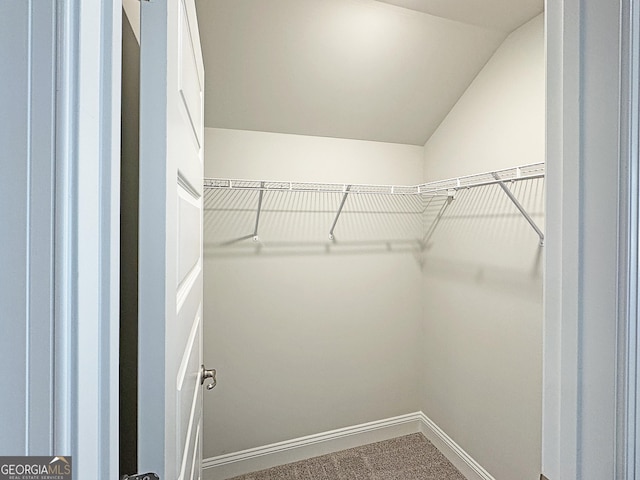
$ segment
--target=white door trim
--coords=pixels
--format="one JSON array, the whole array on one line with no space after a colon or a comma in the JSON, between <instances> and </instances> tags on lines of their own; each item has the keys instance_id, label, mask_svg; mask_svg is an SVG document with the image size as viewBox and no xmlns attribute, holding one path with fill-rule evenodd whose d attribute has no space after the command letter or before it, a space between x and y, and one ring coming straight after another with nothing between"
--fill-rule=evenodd
<instances>
[{"instance_id":1,"label":"white door trim","mask_svg":"<svg viewBox=\"0 0 640 480\"><path fill-rule=\"evenodd\" d=\"M61 455L69 451L76 459L76 478L112 479L117 477L117 310L117 237L119 137L120 2L68 0L60 4L60 88L59 92L56 243L56 430L55 445ZM578 274L584 259L579 230L571 227L581 218L570 214L584 212L586 195L611 193L581 183L580 175L570 176L571 167L583 172L580 128L585 108L581 94L581 62L585 53L582 43L591 33L583 24L585 9L589 9L589 21L603 23L596 9L611 9L614 3L595 0L565 0L561 2L547 2L548 78L548 189L560 188L559 196L549 195L549 202L568 200L556 215L557 202L548 209L546 263L548 277L545 290L545 384L543 442L543 473L554 480L576 478L581 465L578 432L615 422L617 414L606 401L601 415L582 415L580 384L581 360L589 356L588 346L580 343L582 312L588 311ZM620 372L614 370L602 381L590 384L590 388L606 388L612 378L620 381ZM607 351L615 355L616 345L606 344ZM614 466L615 459L606 458L601 460ZM610 440L597 437L601 445Z\"/></svg>"},{"instance_id":2,"label":"white door trim","mask_svg":"<svg viewBox=\"0 0 640 480\"><path fill-rule=\"evenodd\" d=\"M547 30L547 198L545 280L543 423L542 472L550 480L630 479L635 477L627 468L636 458L636 432L627 430L628 421L635 425L638 341L636 328L637 314L637 214L637 106L638 63L637 20L630 24L630 6L638 1L563 0L546 2ZM635 112L625 112L625 106L633 99ZM629 168L635 161L636 165L629 183Z\"/></svg>"},{"instance_id":3,"label":"white door trim","mask_svg":"<svg viewBox=\"0 0 640 480\"><path fill-rule=\"evenodd\" d=\"M618 362L616 466L616 480L634 480L640 469L638 426L640 407L640 383L639 370L640 342L638 325L639 313L638 287L640 283L638 264L640 242L638 221L640 186L639 180L640 134L640 23L639 1L631 0L622 3L621 26L621 98L620 184L619 267Z\"/></svg>"},{"instance_id":4,"label":"white door trim","mask_svg":"<svg viewBox=\"0 0 640 480\"><path fill-rule=\"evenodd\" d=\"M74 456L74 478L93 478L103 480L118 478L118 408L119 250L120 114L121 41L121 3L106 1L64 0L59 5L57 125L56 132L56 230L55 253L56 288L55 443L56 454Z\"/></svg>"},{"instance_id":5,"label":"white door trim","mask_svg":"<svg viewBox=\"0 0 640 480\"><path fill-rule=\"evenodd\" d=\"M578 171L579 132L579 21L569 22L569 18L579 18L579 2L574 0L546 1L545 12L547 89L546 112L546 178L547 200L545 220L546 243L545 250L543 357L542 473L555 480L575 478L577 443L577 382L578 378L577 349L577 300L579 293L576 274L574 278L564 278L563 271L578 271L578 175L563 177L564 170ZM577 199L567 203L560 209L564 196Z\"/></svg>"}]
</instances>

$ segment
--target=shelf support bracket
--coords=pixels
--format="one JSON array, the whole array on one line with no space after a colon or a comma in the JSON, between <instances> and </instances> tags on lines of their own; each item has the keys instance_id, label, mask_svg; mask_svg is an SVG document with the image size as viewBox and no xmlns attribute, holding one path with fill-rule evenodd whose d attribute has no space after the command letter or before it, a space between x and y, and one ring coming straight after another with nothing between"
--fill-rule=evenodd
<instances>
[{"instance_id":1,"label":"shelf support bracket","mask_svg":"<svg viewBox=\"0 0 640 480\"><path fill-rule=\"evenodd\" d=\"M422 245L426 247L429 241L434 233L436 228L450 204L452 203L455 198L456 190L447 190L447 197L430 226L423 238Z\"/></svg>"},{"instance_id":2,"label":"shelf support bracket","mask_svg":"<svg viewBox=\"0 0 640 480\"><path fill-rule=\"evenodd\" d=\"M540 246L544 246L544 234L524 208L520 203L515 197L509 188L506 186L497 173L493 172L492 175L505 193L512 202L524 217L537 234L539 236L540 242L539 241Z\"/></svg>"},{"instance_id":3,"label":"shelf support bracket","mask_svg":"<svg viewBox=\"0 0 640 480\"><path fill-rule=\"evenodd\" d=\"M351 185L345 186L343 196L335 218L331 227L329 234L329 240L333 241L335 240L334 233L335 228L344 206L351 187Z\"/></svg>"},{"instance_id":4,"label":"shelf support bracket","mask_svg":"<svg viewBox=\"0 0 640 480\"><path fill-rule=\"evenodd\" d=\"M253 241L255 242L259 242L258 230L261 211L264 192L264 182L261 182L261 187L259 193L258 204L255 225L253 235Z\"/></svg>"}]
</instances>

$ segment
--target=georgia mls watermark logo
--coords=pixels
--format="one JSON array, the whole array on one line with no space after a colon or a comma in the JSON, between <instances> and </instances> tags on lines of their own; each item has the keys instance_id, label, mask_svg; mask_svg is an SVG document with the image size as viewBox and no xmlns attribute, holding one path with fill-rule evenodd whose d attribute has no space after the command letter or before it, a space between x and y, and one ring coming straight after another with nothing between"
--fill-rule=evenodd
<instances>
[{"instance_id":1,"label":"georgia mls watermark logo","mask_svg":"<svg viewBox=\"0 0 640 480\"><path fill-rule=\"evenodd\" d=\"M25 456L21 457L0 457L0 480L72 480L72 460L70 456L65 457L61 456L50 457L36 456Z\"/></svg>"}]
</instances>

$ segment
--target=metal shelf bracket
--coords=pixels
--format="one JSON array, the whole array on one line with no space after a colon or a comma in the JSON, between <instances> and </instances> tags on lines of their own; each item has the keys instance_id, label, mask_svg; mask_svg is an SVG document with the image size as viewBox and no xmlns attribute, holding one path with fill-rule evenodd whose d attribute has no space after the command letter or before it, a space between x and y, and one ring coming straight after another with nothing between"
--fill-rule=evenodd
<instances>
[{"instance_id":1,"label":"metal shelf bracket","mask_svg":"<svg viewBox=\"0 0 640 480\"><path fill-rule=\"evenodd\" d=\"M260 188L259 193L258 205L257 209L256 218L254 230L253 235L253 241L257 243L260 239L258 235L258 230L261 211L264 192L264 188ZM261 182L261 187L263 187L264 187L264 182Z\"/></svg>"},{"instance_id":2,"label":"metal shelf bracket","mask_svg":"<svg viewBox=\"0 0 640 480\"><path fill-rule=\"evenodd\" d=\"M334 232L335 228L344 206L351 187L351 185L345 185L344 187L342 199L330 230L329 235L329 240L334 241L335 239Z\"/></svg>"},{"instance_id":3,"label":"metal shelf bracket","mask_svg":"<svg viewBox=\"0 0 640 480\"><path fill-rule=\"evenodd\" d=\"M500 177L497 173L493 172L492 175L507 196L512 202L524 217L540 238L539 245L544 247L544 234L521 204L516 198L511 191L500 178Z\"/></svg>"},{"instance_id":4,"label":"metal shelf bracket","mask_svg":"<svg viewBox=\"0 0 640 480\"><path fill-rule=\"evenodd\" d=\"M447 197L440 208L435 218L432 222L425 234L423 238L422 245L427 246L430 239L435 231L437 226L444 215L444 214L449 206L455 199L457 191L456 189L448 189L447 192Z\"/></svg>"}]
</instances>

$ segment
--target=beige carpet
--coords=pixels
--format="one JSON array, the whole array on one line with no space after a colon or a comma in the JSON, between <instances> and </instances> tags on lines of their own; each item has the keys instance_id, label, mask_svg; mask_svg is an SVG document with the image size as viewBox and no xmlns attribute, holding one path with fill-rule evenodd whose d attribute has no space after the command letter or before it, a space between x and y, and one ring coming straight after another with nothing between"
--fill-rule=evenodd
<instances>
[{"instance_id":1,"label":"beige carpet","mask_svg":"<svg viewBox=\"0 0 640 480\"><path fill-rule=\"evenodd\" d=\"M233 478L232 480L431 480L465 480L464 476L420 433L418 433L342 451Z\"/></svg>"}]
</instances>

